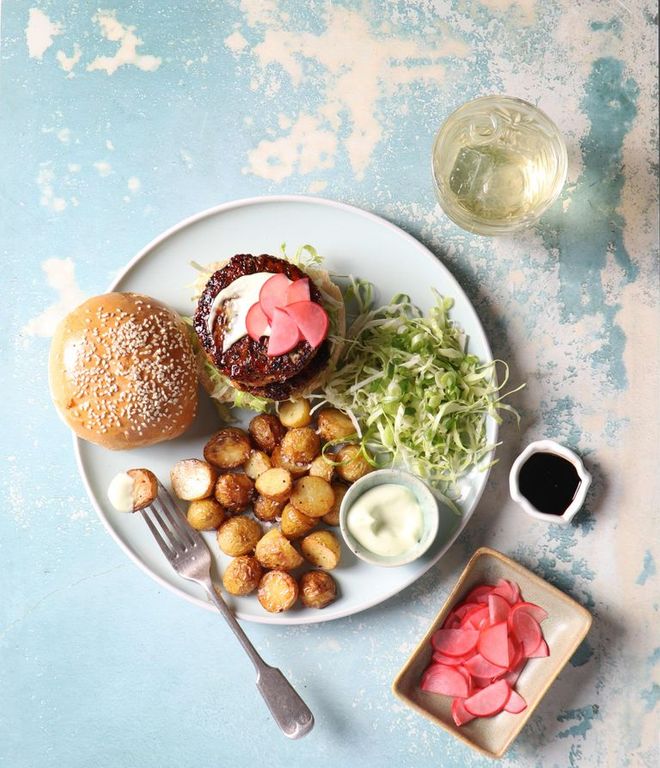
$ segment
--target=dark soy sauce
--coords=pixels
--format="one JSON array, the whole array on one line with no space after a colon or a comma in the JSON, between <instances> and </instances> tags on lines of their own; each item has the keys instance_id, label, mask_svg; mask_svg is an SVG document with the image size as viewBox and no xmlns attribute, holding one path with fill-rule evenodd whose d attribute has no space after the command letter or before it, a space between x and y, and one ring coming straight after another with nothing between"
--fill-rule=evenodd
<instances>
[{"instance_id":1,"label":"dark soy sauce","mask_svg":"<svg viewBox=\"0 0 660 768\"><path fill-rule=\"evenodd\" d=\"M573 464L566 459L554 453L542 452L535 452L525 461L520 470L518 481L520 491L536 509L545 514L562 515L570 505L581 482L580 478Z\"/></svg>"}]
</instances>

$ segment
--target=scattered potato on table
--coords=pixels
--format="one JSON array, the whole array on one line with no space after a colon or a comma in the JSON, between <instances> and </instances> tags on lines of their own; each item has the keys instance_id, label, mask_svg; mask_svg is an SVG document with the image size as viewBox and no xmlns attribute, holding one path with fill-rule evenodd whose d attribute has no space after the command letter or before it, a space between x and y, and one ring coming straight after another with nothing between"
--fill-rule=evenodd
<instances>
[{"instance_id":1,"label":"scattered potato on table","mask_svg":"<svg viewBox=\"0 0 660 768\"><path fill-rule=\"evenodd\" d=\"M323 571L310 571L303 574L300 579L299 586L300 597L305 607L321 609L325 607L335 600L337 594L337 590L335 581L331 575Z\"/></svg>"},{"instance_id":2,"label":"scattered potato on table","mask_svg":"<svg viewBox=\"0 0 660 768\"><path fill-rule=\"evenodd\" d=\"M299 477L306 474L310 468L310 464L298 464L288 461L285 456L282 455L281 446L277 446L271 454L271 461L273 465L285 469L291 473L292 477Z\"/></svg>"},{"instance_id":3,"label":"scattered potato on table","mask_svg":"<svg viewBox=\"0 0 660 768\"><path fill-rule=\"evenodd\" d=\"M178 498L191 501L208 497L212 495L214 486L217 479L217 472L209 463L195 458L179 460L173 467L170 474L172 489Z\"/></svg>"},{"instance_id":4,"label":"scattered potato on table","mask_svg":"<svg viewBox=\"0 0 660 768\"><path fill-rule=\"evenodd\" d=\"M290 574L285 571L279 570L273 570L264 574L259 583L257 596L259 601L263 608L270 612L282 612L290 609L295 603L298 597L298 585L295 579Z\"/></svg>"},{"instance_id":5,"label":"scattered potato on table","mask_svg":"<svg viewBox=\"0 0 660 768\"><path fill-rule=\"evenodd\" d=\"M271 459L266 453L260 450L252 450L248 459L243 466L243 469L245 473L250 479L255 480L262 474L272 467Z\"/></svg>"},{"instance_id":6,"label":"scattered potato on table","mask_svg":"<svg viewBox=\"0 0 660 768\"><path fill-rule=\"evenodd\" d=\"M228 565L223 575L223 584L226 591L233 595L241 596L249 594L255 590L258 586L263 574L263 569L255 557L248 555L243 555L233 559Z\"/></svg>"},{"instance_id":7,"label":"scattered potato on table","mask_svg":"<svg viewBox=\"0 0 660 768\"><path fill-rule=\"evenodd\" d=\"M301 547L304 557L315 566L327 570L333 570L339 563L341 555L341 548L340 543L334 533L326 530L311 532L301 541Z\"/></svg>"},{"instance_id":8,"label":"scattered potato on table","mask_svg":"<svg viewBox=\"0 0 660 768\"><path fill-rule=\"evenodd\" d=\"M341 478L347 482L352 483L356 481L373 470L373 466L365 459L360 446L355 444L343 446L337 454L337 461L341 463L336 466L337 473Z\"/></svg>"},{"instance_id":9,"label":"scattered potato on table","mask_svg":"<svg viewBox=\"0 0 660 768\"><path fill-rule=\"evenodd\" d=\"M330 483L320 477L307 476L297 480L290 495L290 501L298 510L311 517L322 517L330 511L334 502L334 492Z\"/></svg>"},{"instance_id":10,"label":"scattered potato on table","mask_svg":"<svg viewBox=\"0 0 660 768\"><path fill-rule=\"evenodd\" d=\"M257 478L255 484L257 492L262 496L273 499L276 501L283 502L289 498L292 488L292 477L289 471L280 467L276 467L267 470Z\"/></svg>"},{"instance_id":11,"label":"scattered potato on table","mask_svg":"<svg viewBox=\"0 0 660 768\"><path fill-rule=\"evenodd\" d=\"M317 421L318 431L323 440L326 442L336 441L356 434L356 428L349 416L335 408L322 408L317 415Z\"/></svg>"},{"instance_id":12,"label":"scattered potato on table","mask_svg":"<svg viewBox=\"0 0 660 768\"><path fill-rule=\"evenodd\" d=\"M332 507L328 513L321 519L328 525L335 526L339 525L341 502L348 489L346 486L340 483L333 483L332 487L334 494L334 502Z\"/></svg>"},{"instance_id":13,"label":"scattered potato on table","mask_svg":"<svg viewBox=\"0 0 660 768\"><path fill-rule=\"evenodd\" d=\"M291 429L304 427L310 425L312 418L310 412L310 404L308 400L302 398L296 400L281 402L278 408L278 414L280 421L284 427Z\"/></svg>"},{"instance_id":14,"label":"scattered potato on table","mask_svg":"<svg viewBox=\"0 0 660 768\"><path fill-rule=\"evenodd\" d=\"M255 555L262 566L266 568L284 570L291 570L299 566L303 563L303 559L300 554L278 528L272 528L256 543Z\"/></svg>"},{"instance_id":15,"label":"scattered potato on table","mask_svg":"<svg viewBox=\"0 0 660 768\"><path fill-rule=\"evenodd\" d=\"M216 500L211 498L199 499L191 501L188 507L186 515L188 523L194 528L201 531L216 529L223 523L226 517L225 509Z\"/></svg>"},{"instance_id":16,"label":"scattered potato on table","mask_svg":"<svg viewBox=\"0 0 660 768\"><path fill-rule=\"evenodd\" d=\"M285 502L278 502L273 499L268 498L264 496L258 495L253 504L253 511L256 517L262 521L271 522L281 515Z\"/></svg>"},{"instance_id":17,"label":"scattered potato on table","mask_svg":"<svg viewBox=\"0 0 660 768\"><path fill-rule=\"evenodd\" d=\"M224 428L211 437L204 448L203 455L207 462L222 469L232 469L243 465L248 459L252 450L249 437L243 430L236 428Z\"/></svg>"},{"instance_id":18,"label":"scattered potato on table","mask_svg":"<svg viewBox=\"0 0 660 768\"><path fill-rule=\"evenodd\" d=\"M318 518L311 517L301 512L291 504L287 504L282 511L281 516L281 529L283 534L289 539L299 538L304 536L315 528L318 523Z\"/></svg>"},{"instance_id":19,"label":"scattered potato on table","mask_svg":"<svg viewBox=\"0 0 660 768\"><path fill-rule=\"evenodd\" d=\"M215 485L214 494L217 501L228 510L235 513L245 510L252 500L254 493L254 483L246 475L235 473L227 473L219 476Z\"/></svg>"},{"instance_id":20,"label":"scattered potato on table","mask_svg":"<svg viewBox=\"0 0 660 768\"><path fill-rule=\"evenodd\" d=\"M281 443L281 452L284 459L289 462L296 464L309 464L320 453L321 447L320 439L317 433L310 427L303 427L289 430L284 436Z\"/></svg>"},{"instance_id":21,"label":"scattered potato on table","mask_svg":"<svg viewBox=\"0 0 660 768\"><path fill-rule=\"evenodd\" d=\"M334 460L334 456L330 454L327 458L320 453L312 462L309 469L309 475L321 477L328 482L332 481L335 469L333 462Z\"/></svg>"},{"instance_id":22,"label":"scattered potato on table","mask_svg":"<svg viewBox=\"0 0 660 768\"><path fill-rule=\"evenodd\" d=\"M262 536L262 529L258 522L251 517L243 516L237 516L230 518L220 526L217 535L218 544L221 550L226 554L234 557L248 554L254 551L257 544Z\"/></svg>"},{"instance_id":23,"label":"scattered potato on table","mask_svg":"<svg viewBox=\"0 0 660 768\"><path fill-rule=\"evenodd\" d=\"M133 480L132 500L133 506L133 511L137 511L151 504L156 498L158 494L158 480L154 473L145 468L128 469L127 473Z\"/></svg>"},{"instance_id":24,"label":"scattered potato on table","mask_svg":"<svg viewBox=\"0 0 660 768\"><path fill-rule=\"evenodd\" d=\"M248 429L250 436L257 447L261 450L269 454L279 445L286 431L277 417L271 414L260 414L251 419Z\"/></svg>"}]
</instances>

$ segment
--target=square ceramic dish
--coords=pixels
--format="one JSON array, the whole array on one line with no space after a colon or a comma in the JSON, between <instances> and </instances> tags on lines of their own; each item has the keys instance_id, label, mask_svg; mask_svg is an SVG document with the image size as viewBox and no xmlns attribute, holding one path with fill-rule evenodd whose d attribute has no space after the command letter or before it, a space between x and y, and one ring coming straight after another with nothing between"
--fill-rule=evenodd
<instances>
[{"instance_id":1,"label":"square ceramic dish","mask_svg":"<svg viewBox=\"0 0 660 768\"><path fill-rule=\"evenodd\" d=\"M570 597L506 556L490 548L480 548L471 558L447 600L419 644L393 682L392 690L395 695L420 714L451 733L471 747L490 757L500 758L517 736L546 692L587 634L591 624L591 615ZM543 633L550 650L550 657L529 659L515 687L529 704L521 714L501 713L491 718L478 718L459 728L454 723L450 711L451 699L441 695L423 692L419 685L422 674L430 662L432 653L430 639L433 633L441 627L449 611L467 595L472 588L483 583L493 584L500 578L515 581L519 586L524 600L538 604L547 611L548 617L542 624Z\"/></svg>"}]
</instances>

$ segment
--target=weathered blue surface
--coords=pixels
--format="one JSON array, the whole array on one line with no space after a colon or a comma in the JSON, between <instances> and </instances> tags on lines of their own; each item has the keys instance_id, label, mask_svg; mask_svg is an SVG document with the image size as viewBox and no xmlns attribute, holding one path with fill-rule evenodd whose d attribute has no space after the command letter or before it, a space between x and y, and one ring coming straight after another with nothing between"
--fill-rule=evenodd
<instances>
[{"instance_id":1,"label":"weathered blue surface","mask_svg":"<svg viewBox=\"0 0 660 768\"><path fill-rule=\"evenodd\" d=\"M593 631L550 691L503 763L514 767L657 765L658 446L657 17L654 3L501 0L302 3L271 0L193 3L114 3L105 10L86 3L16 1L3 4L0 134L2 208L0 234L5 289L2 305L3 499L0 527L0 765L10 768L118 768L179 765L372 766L475 766L489 763L401 706L389 693L390 682L439 606L470 553L482 543L502 549L573 595L595 613ZM421 238L448 264L469 292L488 330L495 353L511 362L513 380L529 382L517 402L523 414L521 433L505 426L500 461L473 522L440 565L400 596L364 614L325 625L284 629L249 627L258 648L290 675L317 714L317 729L300 744L281 739L253 690L251 669L219 620L164 592L127 561L94 517L76 474L68 434L49 406L46 377L47 338L56 319L87 295L101 292L126 261L157 233L194 212L229 199L280 192L320 194L375 210ZM557 122L567 139L571 166L564 194L536 230L497 241L463 233L438 212L429 182L429 152L434 131L453 108L470 97L502 91L537 103ZM507 499L506 472L521 444L541 435L560 439L583 453L595 480L587 505L568 530L534 523Z\"/></svg>"}]
</instances>

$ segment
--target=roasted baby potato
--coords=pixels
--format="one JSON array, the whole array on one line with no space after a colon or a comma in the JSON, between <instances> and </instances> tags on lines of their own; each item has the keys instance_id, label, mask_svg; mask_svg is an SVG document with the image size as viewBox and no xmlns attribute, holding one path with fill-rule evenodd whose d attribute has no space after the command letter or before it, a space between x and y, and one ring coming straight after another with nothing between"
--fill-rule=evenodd
<instances>
[{"instance_id":1,"label":"roasted baby potato","mask_svg":"<svg viewBox=\"0 0 660 768\"><path fill-rule=\"evenodd\" d=\"M292 504L287 504L282 511L281 516L281 529L283 534L289 539L299 538L305 535L315 528L318 522L318 518L312 518L296 509Z\"/></svg>"},{"instance_id":2,"label":"roasted baby potato","mask_svg":"<svg viewBox=\"0 0 660 768\"><path fill-rule=\"evenodd\" d=\"M271 461L273 465L285 469L291 473L292 477L299 477L306 474L310 468L310 464L296 464L287 460L283 455L281 450L281 446L276 446L271 455Z\"/></svg>"},{"instance_id":3,"label":"roasted baby potato","mask_svg":"<svg viewBox=\"0 0 660 768\"><path fill-rule=\"evenodd\" d=\"M151 504L156 498L158 494L158 481L154 473L147 469L142 468L128 470L127 473L133 480L133 489L132 493L133 511L137 511Z\"/></svg>"},{"instance_id":4,"label":"roasted baby potato","mask_svg":"<svg viewBox=\"0 0 660 768\"><path fill-rule=\"evenodd\" d=\"M271 459L267 454L259 450L252 450L248 459L243 466L243 469L245 473L250 479L255 480L262 474L272 467Z\"/></svg>"},{"instance_id":5,"label":"roasted baby potato","mask_svg":"<svg viewBox=\"0 0 660 768\"><path fill-rule=\"evenodd\" d=\"M328 525L336 526L339 525L341 502L348 489L345 485L338 483L333 483L332 488L334 492L334 502L332 508L327 514L323 516L322 520Z\"/></svg>"},{"instance_id":6,"label":"roasted baby potato","mask_svg":"<svg viewBox=\"0 0 660 768\"><path fill-rule=\"evenodd\" d=\"M317 415L317 421L318 431L322 439L326 442L337 441L356 434L356 429L351 419L343 412L335 408L322 408Z\"/></svg>"},{"instance_id":7,"label":"roasted baby potato","mask_svg":"<svg viewBox=\"0 0 660 768\"><path fill-rule=\"evenodd\" d=\"M334 502L334 492L330 483L320 477L307 476L297 480L290 495L290 501L298 510L311 517L322 517L330 511Z\"/></svg>"},{"instance_id":8,"label":"roasted baby potato","mask_svg":"<svg viewBox=\"0 0 660 768\"><path fill-rule=\"evenodd\" d=\"M301 547L304 557L315 566L327 570L334 569L339 563L341 555L341 550L340 543L334 533L326 530L311 532L301 541Z\"/></svg>"},{"instance_id":9,"label":"roasted baby potato","mask_svg":"<svg viewBox=\"0 0 660 768\"><path fill-rule=\"evenodd\" d=\"M256 517L263 521L272 521L279 517L284 506L284 502L278 502L272 499L259 495L258 495L253 504L253 511Z\"/></svg>"},{"instance_id":10,"label":"roasted baby potato","mask_svg":"<svg viewBox=\"0 0 660 768\"><path fill-rule=\"evenodd\" d=\"M262 474L257 478L255 486L258 493L263 496L280 502L284 502L289 498L292 488L292 478L289 471L280 467L276 467L268 470Z\"/></svg>"},{"instance_id":11,"label":"roasted baby potato","mask_svg":"<svg viewBox=\"0 0 660 768\"><path fill-rule=\"evenodd\" d=\"M284 436L281 443L281 450L283 458L287 461L297 465L308 464L320 453L321 446L319 437L311 427L304 427L289 430Z\"/></svg>"},{"instance_id":12,"label":"roasted baby potato","mask_svg":"<svg viewBox=\"0 0 660 768\"><path fill-rule=\"evenodd\" d=\"M321 454L319 454L311 463L309 470L309 475L321 477L328 482L331 482L333 477L335 468L331 460L330 460Z\"/></svg>"},{"instance_id":13,"label":"roasted baby potato","mask_svg":"<svg viewBox=\"0 0 660 768\"><path fill-rule=\"evenodd\" d=\"M290 609L295 603L298 597L298 586L296 581L289 573L279 570L273 570L263 575L260 581L257 595L260 603L268 612L282 612Z\"/></svg>"},{"instance_id":14,"label":"roasted baby potato","mask_svg":"<svg viewBox=\"0 0 660 768\"><path fill-rule=\"evenodd\" d=\"M310 404L308 400L302 398L297 400L281 402L278 408L278 414L280 422L288 429L305 427L311 423Z\"/></svg>"},{"instance_id":15,"label":"roasted baby potato","mask_svg":"<svg viewBox=\"0 0 660 768\"><path fill-rule=\"evenodd\" d=\"M240 512L247 508L251 501L254 495L254 483L246 475L235 473L227 473L219 476L214 489L214 493L215 497L219 503L231 512Z\"/></svg>"},{"instance_id":16,"label":"roasted baby potato","mask_svg":"<svg viewBox=\"0 0 660 768\"><path fill-rule=\"evenodd\" d=\"M337 465L336 470L338 475L345 481L350 483L354 482L370 472L374 469L364 457L362 453L360 445L345 445L337 454L337 461L342 463Z\"/></svg>"},{"instance_id":17,"label":"roasted baby potato","mask_svg":"<svg viewBox=\"0 0 660 768\"><path fill-rule=\"evenodd\" d=\"M286 431L282 424L276 416L269 414L261 414L254 417L250 422L248 429L250 436L257 447L261 450L269 454L279 445Z\"/></svg>"},{"instance_id":18,"label":"roasted baby potato","mask_svg":"<svg viewBox=\"0 0 660 768\"><path fill-rule=\"evenodd\" d=\"M190 525L197 530L210 530L218 528L224 521L226 517L225 509L214 499L209 498L207 499L200 499L191 501L186 514L187 520Z\"/></svg>"},{"instance_id":19,"label":"roasted baby potato","mask_svg":"<svg viewBox=\"0 0 660 768\"><path fill-rule=\"evenodd\" d=\"M254 551L256 546L262 535L262 529L258 522L251 517L243 516L238 516L230 518L219 527L217 538L220 549L226 554L234 557L248 554Z\"/></svg>"},{"instance_id":20,"label":"roasted baby potato","mask_svg":"<svg viewBox=\"0 0 660 768\"><path fill-rule=\"evenodd\" d=\"M299 586L300 597L305 607L321 609L325 607L335 600L337 592L335 581L331 575L323 571L310 571L303 574L300 579Z\"/></svg>"},{"instance_id":21,"label":"roasted baby potato","mask_svg":"<svg viewBox=\"0 0 660 768\"><path fill-rule=\"evenodd\" d=\"M223 575L223 584L227 592L233 595L241 596L249 594L255 590L258 586L263 574L263 569L255 557L248 555L243 555L233 559L228 565Z\"/></svg>"},{"instance_id":22,"label":"roasted baby potato","mask_svg":"<svg viewBox=\"0 0 660 768\"><path fill-rule=\"evenodd\" d=\"M215 434L207 443L204 448L203 455L207 462L222 469L231 469L241 466L248 460L251 450L251 444L248 436L243 430L236 428L224 428Z\"/></svg>"},{"instance_id":23,"label":"roasted baby potato","mask_svg":"<svg viewBox=\"0 0 660 768\"><path fill-rule=\"evenodd\" d=\"M206 498L212 495L214 486L217 479L217 472L208 462L194 458L177 461L171 471L170 476L172 488L176 496L183 500L194 500Z\"/></svg>"},{"instance_id":24,"label":"roasted baby potato","mask_svg":"<svg viewBox=\"0 0 660 768\"><path fill-rule=\"evenodd\" d=\"M264 568L284 570L291 570L299 566L303 563L303 558L278 528L271 528L258 542L255 549L255 555L260 563Z\"/></svg>"}]
</instances>

